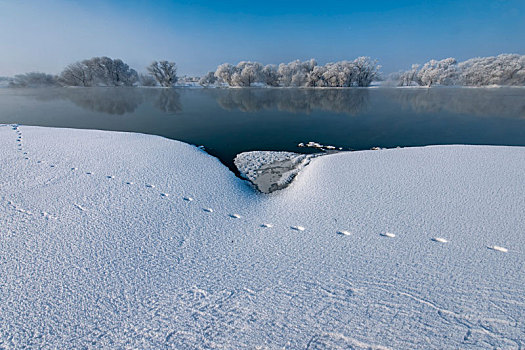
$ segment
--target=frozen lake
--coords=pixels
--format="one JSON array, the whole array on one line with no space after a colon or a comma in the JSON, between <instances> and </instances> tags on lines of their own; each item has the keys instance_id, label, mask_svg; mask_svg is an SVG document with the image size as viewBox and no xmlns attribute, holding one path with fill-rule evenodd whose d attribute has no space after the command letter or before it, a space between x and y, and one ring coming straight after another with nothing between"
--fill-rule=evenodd
<instances>
[{"instance_id":1,"label":"frozen lake","mask_svg":"<svg viewBox=\"0 0 525 350\"><path fill-rule=\"evenodd\" d=\"M297 147L299 143L313 141L346 149L360 150L375 147L396 147L449 144L510 145L525 146L525 89L517 88L478 89L464 88L400 89L393 88L353 89L193 89L188 88L166 89L131 88L59 88L55 89L0 89L0 123L14 123L38 126L125 131L159 135L168 138L205 146L206 150L232 169L234 156L241 152L256 150L272 150L302 152L311 152L315 150Z\"/></svg>"}]
</instances>

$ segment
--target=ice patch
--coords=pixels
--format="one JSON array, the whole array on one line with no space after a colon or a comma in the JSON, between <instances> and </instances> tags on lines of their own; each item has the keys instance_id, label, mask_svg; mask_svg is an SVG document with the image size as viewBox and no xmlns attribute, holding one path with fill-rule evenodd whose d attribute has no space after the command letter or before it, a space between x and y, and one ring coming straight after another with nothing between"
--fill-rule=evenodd
<instances>
[{"instance_id":1,"label":"ice patch","mask_svg":"<svg viewBox=\"0 0 525 350\"><path fill-rule=\"evenodd\" d=\"M310 160L315 155L307 155L289 152L259 151L239 153L236 157L234 162L242 177L246 178L253 183L258 190L264 193L270 193L287 187L295 177L305 166L309 164Z\"/></svg>"}]
</instances>

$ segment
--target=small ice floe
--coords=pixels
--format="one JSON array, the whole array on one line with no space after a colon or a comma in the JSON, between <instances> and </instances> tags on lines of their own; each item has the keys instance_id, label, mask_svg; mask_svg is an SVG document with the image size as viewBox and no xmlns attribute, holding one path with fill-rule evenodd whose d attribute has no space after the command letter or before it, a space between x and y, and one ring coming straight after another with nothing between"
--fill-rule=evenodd
<instances>
[{"instance_id":1,"label":"small ice floe","mask_svg":"<svg viewBox=\"0 0 525 350\"><path fill-rule=\"evenodd\" d=\"M448 243L448 240L445 239L440 237L435 237L431 239L432 241L442 243Z\"/></svg>"},{"instance_id":2,"label":"small ice floe","mask_svg":"<svg viewBox=\"0 0 525 350\"><path fill-rule=\"evenodd\" d=\"M274 225L269 223L265 223L261 225L261 227L268 228L272 228L273 226Z\"/></svg>"},{"instance_id":3,"label":"small ice floe","mask_svg":"<svg viewBox=\"0 0 525 350\"><path fill-rule=\"evenodd\" d=\"M151 184L146 184L146 187L149 188L155 188L155 185Z\"/></svg>"},{"instance_id":4,"label":"small ice floe","mask_svg":"<svg viewBox=\"0 0 525 350\"><path fill-rule=\"evenodd\" d=\"M183 197L183 200L188 201L192 201L195 200L191 197Z\"/></svg>"},{"instance_id":5,"label":"small ice floe","mask_svg":"<svg viewBox=\"0 0 525 350\"><path fill-rule=\"evenodd\" d=\"M301 226L291 226L291 229L298 231L304 231L305 229L305 227Z\"/></svg>"},{"instance_id":6,"label":"small ice floe","mask_svg":"<svg viewBox=\"0 0 525 350\"><path fill-rule=\"evenodd\" d=\"M494 245L495 246L490 246L487 248L497 251L507 253L508 251L508 249L500 246Z\"/></svg>"},{"instance_id":7,"label":"small ice floe","mask_svg":"<svg viewBox=\"0 0 525 350\"><path fill-rule=\"evenodd\" d=\"M381 233L380 235L385 237L394 238L397 236L393 233L387 232L383 232L385 233Z\"/></svg>"},{"instance_id":8,"label":"small ice floe","mask_svg":"<svg viewBox=\"0 0 525 350\"><path fill-rule=\"evenodd\" d=\"M305 147L305 144L304 143L300 143L296 146L301 147Z\"/></svg>"},{"instance_id":9,"label":"small ice floe","mask_svg":"<svg viewBox=\"0 0 525 350\"><path fill-rule=\"evenodd\" d=\"M342 230L341 231L337 231L337 234L346 236L351 235L351 232L350 231Z\"/></svg>"},{"instance_id":10,"label":"small ice floe","mask_svg":"<svg viewBox=\"0 0 525 350\"><path fill-rule=\"evenodd\" d=\"M239 214L230 214L229 216L232 218L241 218L241 215Z\"/></svg>"},{"instance_id":11,"label":"small ice floe","mask_svg":"<svg viewBox=\"0 0 525 350\"><path fill-rule=\"evenodd\" d=\"M204 208L202 209L206 212L210 212L209 213L213 212L213 209L209 208Z\"/></svg>"}]
</instances>

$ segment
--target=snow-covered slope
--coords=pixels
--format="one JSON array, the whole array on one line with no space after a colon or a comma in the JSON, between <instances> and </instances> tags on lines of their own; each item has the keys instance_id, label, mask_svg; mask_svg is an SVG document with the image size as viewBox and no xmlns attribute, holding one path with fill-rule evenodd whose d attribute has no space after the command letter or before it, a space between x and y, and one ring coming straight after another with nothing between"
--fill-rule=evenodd
<instances>
[{"instance_id":1,"label":"snow-covered slope","mask_svg":"<svg viewBox=\"0 0 525 350\"><path fill-rule=\"evenodd\" d=\"M0 348L196 348L373 348L523 348L525 344L525 218L525 148L504 147L446 146L334 154L314 159L287 189L267 195L258 194L213 158L189 145L156 137L122 133L1 126L0 139Z\"/></svg>"}]
</instances>

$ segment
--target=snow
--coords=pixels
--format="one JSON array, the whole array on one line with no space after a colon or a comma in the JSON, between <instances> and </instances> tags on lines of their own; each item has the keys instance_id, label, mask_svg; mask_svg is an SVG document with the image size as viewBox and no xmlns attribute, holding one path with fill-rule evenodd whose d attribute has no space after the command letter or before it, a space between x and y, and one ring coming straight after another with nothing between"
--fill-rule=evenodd
<instances>
[{"instance_id":1,"label":"snow","mask_svg":"<svg viewBox=\"0 0 525 350\"><path fill-rule=\"evenodd\" d=\"M214 158L187 144L147 135L94 131L0 126L0 348L178 348L361 349L496 348L517 349L525 347L525 297L523 292L525 253L525 147L444 146L341 153L314 158L286 189L265 195L256 192ZM447 237L448 244L435 244L432 237ZM395 240L379 236L385 232L395 232ZM343 229L353 233L345 238L335 233ZM307 228L302 233L289 229L293 226Z\"/></svg>"}]
</instances>

